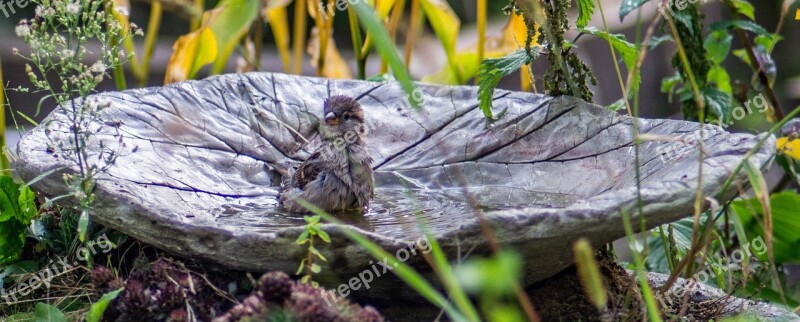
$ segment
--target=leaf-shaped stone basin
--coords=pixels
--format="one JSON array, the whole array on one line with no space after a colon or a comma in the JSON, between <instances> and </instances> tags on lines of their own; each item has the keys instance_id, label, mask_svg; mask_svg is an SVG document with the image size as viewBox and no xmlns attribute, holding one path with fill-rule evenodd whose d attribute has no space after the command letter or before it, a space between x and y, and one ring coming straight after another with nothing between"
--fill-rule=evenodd
<instances>
[{"instance_id":1,"label":"leaf-shaped stone basin","mask_svg":"<svg viewBox=\"0 0 800 322\"><path fill-rule=\"evenodd\" d=\"M95 97L111 105L100 114L105 126L93 139L113 144L117 125L128 149L98 181L93 219L171 252L210 261L232 268L252 270L279 269L293 271L306 251L294 242L304 223L301 217L276 211L279 177L274 169L284 169L303 161L319 142L316 132L324 98L340 93L358 98L365 110L370 130L368 141L376 172L377 195L368 214L343 218L390 252L399 250L421 237L414 215L418 210L452 260L468 253L486 253L486 243L468 197L473 197L501 243L517 250L525 259L525 282L532 283L553 275L571 263L570 243L585 236L596 246L624 236L620 210L632 211L636 203L636 166L632 134L634 119L573 98L554 98L527 93L496 91L494 108L507 111L499 121L488 124L477 107L477 88L417 85L424 105L420 111L410 109L399 84L332 80L264 73L227 75L163 87L104 93ZM649 141L640 146L641 195L648 228L679 219L691 211L698 180L698 154L693 152L665 162L661 152L674 150L675 141ZM767 142L749 159L760 167L771 161L774 139L728 133L710 126L705 146L702 188L707 196L719 195L722 184L748 151L762 138ZM26 180L70 164L48 152L45 128L56 134L66 130L64 110L57 110L41 126L27 133L17 147L19 176ZM343 281L371 267L371 258L362 248L345 238L338 226L328 224L325 229L334 237L332 245L318 245L329 260L322 269ZM692 136L700 124L680 121L640 119L641 133L670 138ZM60 174L56 172L33 186L51 197L67 192ZM421 256L413 256L406 261L419 268L427 266ZM383 278L370 291L393 287ZM299 135L312 141L306 145Z\"/></svg>"}]
</instances>

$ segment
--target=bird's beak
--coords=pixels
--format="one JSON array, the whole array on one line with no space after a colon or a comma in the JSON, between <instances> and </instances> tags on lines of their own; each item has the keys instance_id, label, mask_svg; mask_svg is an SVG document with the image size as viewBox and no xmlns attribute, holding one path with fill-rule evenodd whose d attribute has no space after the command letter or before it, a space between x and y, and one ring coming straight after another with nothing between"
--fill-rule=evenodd
<instances>
[{"instance_id":1,"label":"bird's beak","mask_svg":"<svg viewBox=\"0 0 800 322\"><path fill-rule=\"evenodd\" d=\"M339 124L339 120L337 116L332 112L329 112L325 115L324 120L327 125L337 125Z\"/></svg>"}]
</instances>

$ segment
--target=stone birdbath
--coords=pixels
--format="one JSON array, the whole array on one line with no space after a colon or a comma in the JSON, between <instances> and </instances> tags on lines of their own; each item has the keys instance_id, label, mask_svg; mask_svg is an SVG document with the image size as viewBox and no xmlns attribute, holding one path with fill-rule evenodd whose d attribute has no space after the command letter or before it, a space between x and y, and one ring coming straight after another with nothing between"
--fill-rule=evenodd
<instances>
[{"instance_id":1,"label":"stone birdbath","mask_svg":"<svg viewBox=\"0 0 800 322\"><path fill-rule=\"evenodd\" d=\"M391 253L407 246L422 237L414 214L419 212L451 260L468 253L485 254L489 251L470 199L493 228L499 243L517 251L524 259L524 280L527 285L548 278L572 264L571 243L584 236L596 247L624 236L622 211L634 214L637 200L635 148L633 142L634 119L576 99L497 90L493 103L496 110L506 111L499 121L488 123L477 106L477 87L443 87L419 84L417 94L424 103L420 110L411 109L399 84L313 78L264 73L224 75L162 87L103 93L92 98L109 106L99 114L104 126L92 139L114 145L121 136L126 146L117 161L98 179L92 220L170 252L230 268L250 271L295 270L306 249L294 243L304 226L303 216L284 214L276 208L280 182L279 170L301 163L320 142L316 132L324 98L342 93L357 98L365 109L377 189L371 209L365 215L341 218ZM638 119L640 132L656 139L640 145L641 198L648 228L677 220L692 212L698 180L698 156L694 147L684 154L677 139L694 137L700 124L682 121ZM732 133L707 125L701 187L705 196L733 197L721 191L724 181L760 140L765 141L748 159L755 165L765 167L773 157L774 138ZM16 148L18 175L26 181L53 171L32 187L50 197L68 193L60 172L75 173L76 167L48 149L49 138L67 130L63 108L58 110L39 126L26 134ZM325 224L334 242L320 246L328 261L321 270L340 283L375 265L371 256L341 233L342 226ZM408 291L397 279L378 277L364 295L387 298ZM411 256L406 262L423 271L428 268L422 256Z\"/></svg>"}]
</instances>

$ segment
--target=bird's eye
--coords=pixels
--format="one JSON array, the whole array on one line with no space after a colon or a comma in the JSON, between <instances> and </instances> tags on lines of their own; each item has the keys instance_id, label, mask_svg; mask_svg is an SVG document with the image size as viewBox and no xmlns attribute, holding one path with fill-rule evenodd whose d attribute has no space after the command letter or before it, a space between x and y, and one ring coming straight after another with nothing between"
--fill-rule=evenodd
<instances>
[{"instance_id":1,"label":"bird's eye","mask_svg":"<svg viewBox=\"0 0 800 322\"><path fill-rule=\"evenodd\" d=\"M351 117L349 113L345 113L343 116L344 119L346 120L350 120L350 116Z\"/></svg>"}]
</instances>

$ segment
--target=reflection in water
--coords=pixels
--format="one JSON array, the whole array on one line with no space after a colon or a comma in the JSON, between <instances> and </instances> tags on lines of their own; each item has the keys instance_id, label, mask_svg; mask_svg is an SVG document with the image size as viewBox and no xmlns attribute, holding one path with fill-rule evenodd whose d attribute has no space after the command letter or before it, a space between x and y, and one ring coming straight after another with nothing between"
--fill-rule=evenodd
<instances>
[{"instance_id":1,"label":"reflection in water","mask_svg":"<svg viewBox=\"0 0 800 322\"><path fill-rule=\"evenodd\" d=\"M335 213L334 215L343 221L366 230L396 238L412 238L420 234L414 213L420 214L433 231L449 230L467 222L475 216L474 210L468 205L464 189L428 190L416 190L382 189L378 188L367 214L355 213ZM573 203L582 197L574 195L534 192L512 187L484 187L470 189L469 193L475 197L483 211L528 207L551 208L561 208ZM279 212L277 199L267 199L262 203L232 204L223 205L215 215L219 224L233 223L233 218L237 222L250 222L249 230L271 232L280 228L305 225L302 215Z\"/></svg>"}]
</instances>

